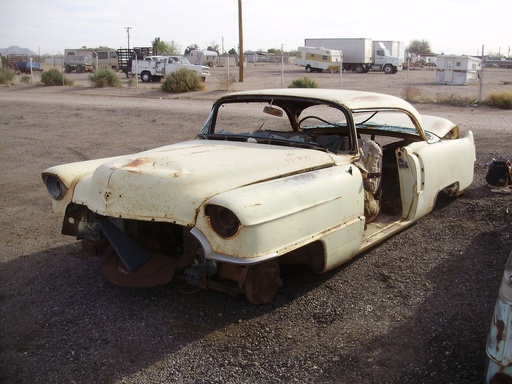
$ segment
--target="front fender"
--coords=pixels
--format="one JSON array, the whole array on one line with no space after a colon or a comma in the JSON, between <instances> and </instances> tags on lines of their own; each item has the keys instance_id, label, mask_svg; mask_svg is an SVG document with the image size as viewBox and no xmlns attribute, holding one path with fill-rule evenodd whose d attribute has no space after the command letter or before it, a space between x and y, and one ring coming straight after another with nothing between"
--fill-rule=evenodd
<instances>
[{"instance_id":1,"label":"front fender","mask_svg":"<svg viewBox=\"0 0 512 384\"><path fill-rule=\"evenodd\" d=\"M67 190L62 199L58 200L52 198L52 207L54 212L64 215L67 205L73 200L75 187L80 180L87 176L89 176L101 165L109 161L117 159L119 157L110 157L112 158L107 158L70 163L51 167L42 172L43 181L46 175L50 175L58 177L60 181L64 184Z\"/></svg>"},{"instance_id":2,"label":"front fender","mask_svg":"<svg viewBox=\"0 0 512 384\"><path fill-rule=\"evenodd\" d=\"M320 239L336 228L363 215L364 201L361 172L355 166L348 164L325 168L246 186L219 194L208 200L199 212L196 224L196 230L200 231L208 241L212 254L244 259L278 256ZM241 224L237 233L229 238L222 238L212 229L204 208L208 203L225 207L236 214Z\"/></svg>"}]
</instances>

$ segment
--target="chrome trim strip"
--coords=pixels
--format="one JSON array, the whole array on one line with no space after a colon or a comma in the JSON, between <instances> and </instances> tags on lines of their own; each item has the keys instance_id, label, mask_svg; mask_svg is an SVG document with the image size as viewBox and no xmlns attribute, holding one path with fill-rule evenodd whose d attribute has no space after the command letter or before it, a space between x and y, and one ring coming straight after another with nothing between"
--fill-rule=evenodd
<instances>
[{"instance_id":1,"label":"chrome trim strip","mask_svg":"<svg viewBox=\"0 0 512 384\"><path fill-rule=\"evenodd\" d=\"M234 264L241 265L250 265L260 263L267 260L275 258L280 255L276 252L270 254L257 257L249 258L239 258L222 254L214 253L208 240L201 231L194 227L190 232L199 242L204 252L205 258L208 260L212 260Z\"/></svg>"}]
</instances>

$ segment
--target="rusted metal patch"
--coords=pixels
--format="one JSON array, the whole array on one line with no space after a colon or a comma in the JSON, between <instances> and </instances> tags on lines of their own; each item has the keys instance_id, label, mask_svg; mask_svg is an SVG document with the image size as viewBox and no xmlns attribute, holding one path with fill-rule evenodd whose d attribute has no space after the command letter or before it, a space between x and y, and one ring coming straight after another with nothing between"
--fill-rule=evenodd
<instances>
[{"instance_id":1,"label":"rusted metal patch","mask_svg":"<svg viewBox=\"0 0 512 384\"><path fill-rule=\"evenodd\" d=\"M114 284L119 286L140 288L160 286L170 282L174 276L176 267L178 260L161 254L152 254L150 259L133 272L129 272L111 245L107 244L100 254L101 268L102 274L110 281Z\"/></svg>"}]
</instances>

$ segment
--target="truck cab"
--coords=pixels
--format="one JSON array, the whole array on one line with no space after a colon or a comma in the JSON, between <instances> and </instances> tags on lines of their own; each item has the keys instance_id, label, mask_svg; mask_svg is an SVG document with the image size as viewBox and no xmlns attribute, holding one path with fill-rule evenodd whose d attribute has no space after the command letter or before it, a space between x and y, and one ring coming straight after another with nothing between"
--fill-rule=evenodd
<instances>
[{"instance_id":1,"label":"truck cab","mask_svg":"<svg viewBox=\"0 0 512 384\"><path fill-rule=\"evenodd\" d=\"M374 59L373 63L371 67L372 70L381 70L388 74L395 74L399 70L403 69L402 65L403 65L401 58L391 56L390 51L386 48L381 46L374 50Z\"/></svg>"}]
</instances>

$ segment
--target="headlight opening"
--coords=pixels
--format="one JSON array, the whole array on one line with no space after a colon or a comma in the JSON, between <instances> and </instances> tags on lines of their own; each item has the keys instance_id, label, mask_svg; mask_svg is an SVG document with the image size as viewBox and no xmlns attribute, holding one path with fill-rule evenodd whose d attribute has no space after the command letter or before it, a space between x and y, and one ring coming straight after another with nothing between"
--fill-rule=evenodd
<instances>
[{"instance_id":1,"label":"headlight opening","mask_svg":"<svg viewBox=\"0 0 512 384\"><path fill-rule=\"evenodd\" d=\"M67 188L62 182L58 176L50 174L43 174L43 180L46 186L48 192L53 199L59 200L63 198L67 190Z\"/></svg>"},{"instance_id":2,"label":"headlight opening","mask_svg":"<svg viewBox=\"0 0 512 384\"><path fill-rule=\"evenodd\" d=\"M224 207L219 206L215 205L207 205L205 211L205 212L209 219L211 225L214 231L220 236L224 238L228 238L234 236L238 231L241 224L237 216L230 210Z\"/></svg>"}]
</instances>

